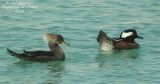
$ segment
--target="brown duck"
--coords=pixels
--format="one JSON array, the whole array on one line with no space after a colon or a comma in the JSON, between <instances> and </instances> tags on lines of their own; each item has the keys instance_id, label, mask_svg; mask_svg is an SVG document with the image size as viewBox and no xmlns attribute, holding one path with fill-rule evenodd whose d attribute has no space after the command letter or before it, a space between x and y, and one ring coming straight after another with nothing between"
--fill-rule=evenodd
<instances>
[{"instance_id":1,"label":"brown duck","mask_svg":"<svg viewBox=\"0 0 160 84\"><path fill-rule=\"evenodd\" d=\"M13 51L9 49L7 49L7 52L12 56L14 56L20 59L28 61L63 61L65 59L65 55L63 51L60 47L59 44L65 44L70 45L66 43L61 35L56 34L52 34L46 33L44 37L44 38L46 41L49 47L50 51L25 51L24 49L23 53L20 53L20 54Z\"/></svg>"},{"instance_id":2,"label":"brown duck","mask_svg":"<svg viewBox=\"0 0 160 84\"><path fill-rule=\"evenodd\" d=\"M100 46L100 49L104 51L109 51L115 49L134 49L139 47L139 44L134 41L136 40L134 39L139 38L143 39L143 37L138 36L136 30L134 29L128 29L126 30L125 30L121 33L119 38L117 39L108 37L102 30L100 32L99 30L99 35L97 36L97 40Z\"/></svg>"}]
</instances>

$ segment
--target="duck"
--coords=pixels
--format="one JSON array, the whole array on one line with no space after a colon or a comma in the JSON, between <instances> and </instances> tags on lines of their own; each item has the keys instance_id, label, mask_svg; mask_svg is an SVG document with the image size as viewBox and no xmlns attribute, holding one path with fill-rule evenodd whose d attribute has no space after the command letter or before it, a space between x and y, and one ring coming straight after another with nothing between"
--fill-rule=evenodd
<instances>
[{"instance_id":1,"label":"duck","mask_svg":"<svg viewBox=\"0 0 160 84\"><path fill-rule=\"evenodd\" d=\"M138 35L136 30L134 29L127 29L122 32L121 33L119 38L112 38L108 36L107 35L103 30L100 30L98 35L97 36L97 41L99 45L101 50L104 51L118 50L127 49L134 49L139 48L139 44L136 42L135 41L136 37L137 38L143 39L144 38Z\"/></svg>"},{"instance_id":2,"label":"duck","mask_svg":"<svg viewBox=\"0 0 160 84\"><path fill-rule=\"evenodd\" d=\"M7 51L10 55L18 58L22 60L29 61L64 61L65 59L65 54L61 47L60 48L60 44L64 44L69 45L69 44L65 42L63 37L61 35L57 34L46 33L44 36L44 39L47 43L50 50L46 51L41 50L39 51L29 51L23 50L23 52L22 53L18 53L9 49L7 49Z\"/></svg>"}]
</instances>

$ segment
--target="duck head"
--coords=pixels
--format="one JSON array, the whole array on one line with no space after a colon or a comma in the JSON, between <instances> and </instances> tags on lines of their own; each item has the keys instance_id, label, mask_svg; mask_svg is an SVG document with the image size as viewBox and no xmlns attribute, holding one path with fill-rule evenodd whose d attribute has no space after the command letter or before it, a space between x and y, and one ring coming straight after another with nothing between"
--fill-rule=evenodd
<instances>
[{"instance_id":1,"label":"duck head","mask_svg":"<svg viewBox=\"0 0 160 84\"><path fill-rule=\"evenodd\" d=\"M44 37L44 39L47 43L58 44L65 44L69 46L71 44L69 44L65 42L63 37L61 35L57 34L46 33Z\"/></svg>"},{"instance_id":2,"label":"duck head","mask_svg":"<svg viewBox=\"0 0 160 84\"><path fill-rule=\"evenodd\" d=\"M136 31L135 29L128 29L126 30L125 30L121 33L120 38L121 39L126 42L133 43L135 39L135 38L139 38L143 39L143 37L139 36Z\"/></svg>"}]
</instances>

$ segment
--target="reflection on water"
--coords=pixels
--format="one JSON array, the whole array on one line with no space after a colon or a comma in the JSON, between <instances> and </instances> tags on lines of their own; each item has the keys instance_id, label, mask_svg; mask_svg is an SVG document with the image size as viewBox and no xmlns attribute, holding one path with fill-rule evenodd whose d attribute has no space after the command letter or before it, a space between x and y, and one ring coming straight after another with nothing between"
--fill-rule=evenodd
<instances>
[{"instance_id":1,"label":"reflection on water","mask_svg":"<svg viewBox=\"0 0 160 84\"><path fill-rule=\"evenodd\" d=\"M112 60L113 55L113 51L111 52L107 52L99 51L98 56L97 54L96 60L99 64L99 67L101 67L105 66L105 63L110 61L111 60ZM108 65L109 67L109 64Z\"/></svg>"},{"instance_id":2,"label":"reflection on water","mask_svg":"<svg viewBox=\"0 0 160 84\"><path fill-rule=\"evenodd\" d=\"M59 72L64 70L64 62L62 61L53 61L55 62L49 62L47 65L49 71L50 69L51 74L53 72Z\"/></svg>"},{"instance_id":3,"label":"reflection on water","mask_svg":"<svg viewBox=\"0 0 160 84\"><path fill-rule=\"evenodd\" d=\"M47 63L47 68L49 71L47 74L49 75L47 76L51 76L49 78L44 81L45 82L41 84L60 84L61 80L62 82L61 77L63 74L64 67L65 63L60 61L53 61L55 62L51 62Z\"/></svg>"},{"instance_id":4,"label":"reflection on water","mask_svg":"<svg viewBox=\"0 0 160 84\"><path fill-rule=\"evenodd\" d=\"M21 68L26 68L30 66L28 65L31 65L35 62L25 61L20 60L18 61L13 63L12 66L20 67Z\"/></svg>"},{"instance_id":5,"label":"reflection on water","mask_svg":"<svg viewBox=\"0 0 160 84\"><path fill-rule=\"evenodd\" d=\"M131 50L125 50L121 51L124 58L129 58L134 59L138 58L139 54L140 51L139 51L135 49Z\"/></svg>"},{"instance_id":6,"label":"reflection on water","mask_svg":"<svg viewBox=\"0 0 160 84\"><path fill-rule=\"evenodd\" d=\"M39 84L60 84L60 82L62 81L61 78L62 74L63 76L63 72L65 65L66 64L62 61L45 62L37 62L24 61L20 61L13 63L9 68L12 70L12 73L21 73L25 76L30 74L31 73L38 73L35 75L38 75L33 77L40 77L38 78L42 79L44 80L40 80ZM19 70L15 71L13 71L16 67L17 70L19 67ZM31 79L32 80L35 78Z\"/></svg>"},{"instance_id":7,"label":"reflection on water","mask_svg":"<svg viewBox=\"0 0 160 84\"><path fill-rule=\"evenodd\" d=\"M139 53L136 53L140 50L136 49L138 50L116 50L111 53L106 53L108 52L104 53L100 52L95 59L98 65L101 70L101 71L105 72L105 73L108 78L108 80L110 80L113 82L110 84L133 84L127 81L139 81L136 79L135 78L139 77L139 69L137 69L138 64L141 64L141 60L140 62L139 59L136 59L139 57ZM127 79L129 80L124 80L124 78ZM112 80L115 79L117 80Z\"/></svg>"},{"instance_id":8,"label":"reflection on water","mask_svg":"<svg viewBox=\"0 0 160 84\"><path fill-rule=\"evenodd\" d=\"M99 63L99 67L105 67L103 66L107 67L112 66L117 66L118 64L118 67L121 63L119 62L124 61L126 61L128 59L136 59L139 55L139 54L138 50L134 49L130 49L132 50L117 50L109 52L105 52L101 51L99 52L96 58L96 61Z\"/></svg>"}]
</instances>

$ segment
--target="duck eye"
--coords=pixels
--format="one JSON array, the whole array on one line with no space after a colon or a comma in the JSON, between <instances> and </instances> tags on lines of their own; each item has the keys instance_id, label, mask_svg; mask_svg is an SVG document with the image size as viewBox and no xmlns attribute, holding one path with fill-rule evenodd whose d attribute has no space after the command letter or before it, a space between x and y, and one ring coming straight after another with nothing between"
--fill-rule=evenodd
<instances>
[{"instance_id":1,"label":"duck eye","mask_svg":"<svg viewBox=\"0 0 160 84\"><path fill-rule=\"evenodd\" d=\"M58 35L58 39L56 39L60 42L63 42L64 40L62 36Z\"/></svg>"}]
</instances>

